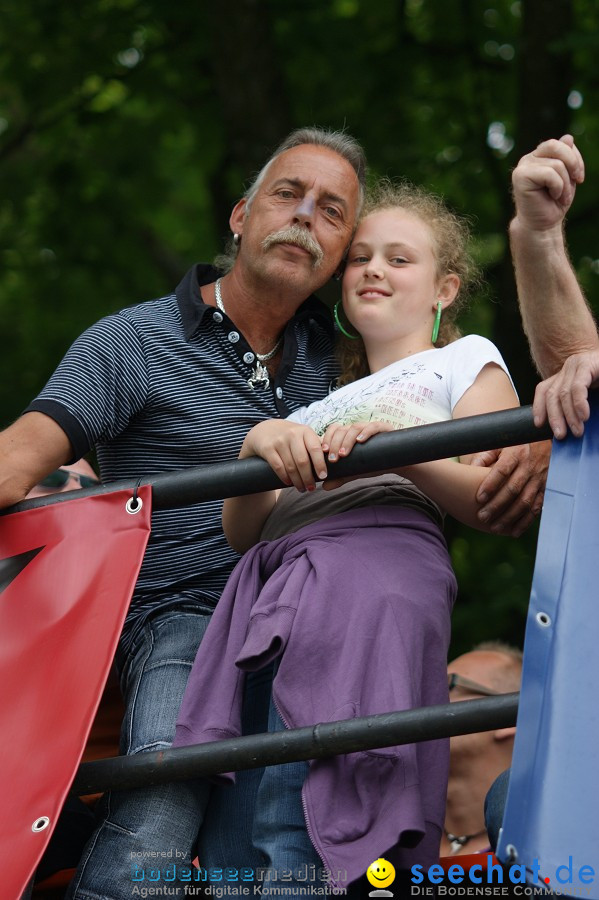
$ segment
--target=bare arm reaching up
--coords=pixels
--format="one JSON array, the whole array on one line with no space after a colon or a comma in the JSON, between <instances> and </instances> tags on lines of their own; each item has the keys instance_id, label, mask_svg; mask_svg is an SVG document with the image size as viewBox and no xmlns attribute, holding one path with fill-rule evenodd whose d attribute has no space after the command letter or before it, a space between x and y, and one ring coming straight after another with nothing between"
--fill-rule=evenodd
<instances>
[{"instance_id":1,"label":"bare arm reaching up","mask_svg":"<svg viewBox=\"0 0 599 900\"><path fill-rule=\"evenodd\" d=\"M584 163L572 137L566 134L562 139L543 142L532 152L521 159L512 175L516 214L510 225L510 239L523 322L535 363L544 378L554 375L572 354L595 349L599 345L596 326L569 260L564 239L563 221L574 199L576 188L584 179Z\"/></svg>"}]
</instances>

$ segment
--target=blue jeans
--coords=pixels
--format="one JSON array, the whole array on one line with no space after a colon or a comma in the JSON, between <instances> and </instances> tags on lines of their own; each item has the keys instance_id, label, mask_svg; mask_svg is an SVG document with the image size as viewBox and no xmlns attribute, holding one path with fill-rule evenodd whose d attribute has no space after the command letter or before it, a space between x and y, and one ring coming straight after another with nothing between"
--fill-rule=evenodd
<instances>
[{"instance_id":1,"label":"blue jeans","mask_svg":"<svg viewBox=\"0 0 599 900\"><path fill-rule=\"evenodd\" d=\"M166 886L177 891L168 896L184 897L185 886L171 879L173 865L189 868L195 841L203 816L210 787L205 779L167 784L127 791L113 791L102 798L102 821L85 849L67 895L78 900L130 900L135 885L149 887ZM126 713L121 732L121 754L131 754L168 748L172 741L180 703L197 650L210 620L210 610L199 606L197 613L188 608L168 611L148 621L138 635L121 671L121 685L125 699Z\"/></svg>"},{"instance_id":2,"label":"blue jeans","mask_svg":"<svg viewBox=\"0 0 599 900\"><path fill-rule=\"evenodd\" d=\"M486 796L484 805L485 821L490 843L494 852L496 849L500 830L502 825L507 797L509 782L510 770L508 769L499 775L492 784Z\"/></svg>"},{"instance_id":3,"label":"blue jeans","mask_svg":"<svg viewBox=\"0 0 599 900\"><path fill-rule=\"evenodd\" d=\"M312 864L317 870L323 866L308 836L304 817L301 791L310 766L306 761L237 772L235 790L228 786L214 786L198 844L200 862L207 868L220 867L267 869L260 883L263 894L268 894L270 886L277 885L277 896L296 897L298 887L306 887L306 874L301 881L280 881L282 870L310 873ZM248 675L246 681L242 724L244 734L281 731L286 728L271 699L272 666ZM324 882L318 881L317 886L322 887ZM308 877L308 884L314 880Z\"/></svg>"},{"instance_id":4,"label":"blue jeans","mask_svg":"<svg viewBox=\"0 0 599 900\"><path fill-rule=\"evenodd\" d=\"M264 866L270 870L268 879L263 880L262 895L268 895L270 885L277 887L276 896L297 897L310 883L322 888L325 883L310 876L312 865L317 872L323 865L308 835L304 814L301 791L309 770L308 762L301 761L266 767L258 789L253 831L253 842L264 858ZM285 731L285 726L271 698L268 721L268 732ZM300 874L300 879L280 881L283 870Z\"/></svg>"},{"instance_id":5,"label":"blue jeans","mask_svg":"<svg viewBox=\"0 0 599 900\"><path fill-rule=\"evenodd\" d=\"M251 868L255 870L265 865L264 855L253 845L252 834L257 793L264 773L264 767L236 772L236 786L213 784L197 846L198 856L202 865L207 868ZM242 735L262 734L268 730L269 707L273 674L272 665L248 674L245 683L242 716Z\"/></svg>"}]
</instances>

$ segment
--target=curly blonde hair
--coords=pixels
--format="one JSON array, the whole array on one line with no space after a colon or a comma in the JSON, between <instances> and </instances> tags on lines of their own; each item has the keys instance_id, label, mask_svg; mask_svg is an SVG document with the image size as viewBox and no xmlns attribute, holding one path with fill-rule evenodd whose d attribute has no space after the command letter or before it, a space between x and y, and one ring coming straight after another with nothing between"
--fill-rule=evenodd
<instances>
[{"instance_id":1,"label":"curly blonde hair","mask_svg":"<svg viewBox=\"0 0 599 900\"><path fill-rule=\"evenodd\" d=\"M404 210L416 216L428 226L432 234L434 250L437 262L437 279L449 274L456 274L460 280L459 292L452 304L443 311L436 347L442 347L462 336L455 320L464 307L472 291L480 282L479 270L469 252L470 226L466 219L453 213L439 196L405 180L395 181L384 177L368 189L359 222L375 212L395 208ZM340 334L338 340L338 356L342 373L338 381L339 385L347 384L370 373L364 344L360 336L352 341Z\"/></svg>"}]
</instances>

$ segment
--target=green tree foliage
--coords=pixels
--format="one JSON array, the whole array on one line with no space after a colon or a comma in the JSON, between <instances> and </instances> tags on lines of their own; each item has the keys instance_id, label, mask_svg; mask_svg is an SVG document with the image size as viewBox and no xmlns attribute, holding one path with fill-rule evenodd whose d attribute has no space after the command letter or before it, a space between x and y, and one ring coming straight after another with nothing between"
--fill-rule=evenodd
<instances>
[{"instance_id":1,"label":"green tree foliage","mask_svg":"<svg viewBox=\"0 0 599 900\"><path fill-rule=\"evenodd\" d=\"M38 391L74 337L103 314L171 290L192 261L212 258L228 232L228 214L244 183L288 129L307 123L346 128L364 143L374 174L402 175L440 191L456 209L473 217L477 253L490 287L464 319L464 329L482 332L497 341L515 376L524 403L530 400L535 379L520 326L506 239L510 211L509 172L519 157L542 139L572 130L585 156L589 172L567 225L573 261L593 305L599 304L599 186L599 116L590 101L597 91L598 9L593 0L376 0L221 0L217 3L172 3L165 0L89 0L58 4L43 0L0 0L0 345L1 349L0 422L7 425ZM448 533L461 590L456 620L456 650L479 638L499 636L519 642L531 576L534 534L522 540L493 539L450 525Z\"/></svg>"}]
</instances>

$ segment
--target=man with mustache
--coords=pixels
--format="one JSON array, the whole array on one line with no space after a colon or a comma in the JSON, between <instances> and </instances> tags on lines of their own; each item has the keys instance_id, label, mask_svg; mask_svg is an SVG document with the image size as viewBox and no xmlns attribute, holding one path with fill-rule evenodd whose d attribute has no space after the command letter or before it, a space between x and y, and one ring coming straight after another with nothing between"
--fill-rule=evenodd
<instances>
[{"instance_id":1,"label":"man with mustache","mask_svg":"<svg viewBox=\"0 0 599 900\"><path fill-rule=\"evenodd\" d=\"M311 295L338 271L359 211L365 176L365 158L359 145L345 134L300 128L280 145L230 215L233 242L216 267L195 265L171 295L126 309L95 324L74 343L48 384L20 418L0 436L0 508L19 501L44 475L96 446L103 483L234 459L248 430L260 420L282 416L326 394L337 373L330 313ZM121 752L129 754L170 747L181 696L197 649L227 579L238 557L223 538L220 500L153 512L151 536L116 656L127 711L121 735ZM82 900L130 898L134 865L186 864L203 815L207 789L204 783L182 782L129 792L113 792L103 800L104 818L84 854L68 895Z\"/></svg>"},{"instance_id":2,"label":"man with mustache","mask_svg":"<svg viewBox=\"0 0 599 900\"><path fill-rule=\"evenodd\" d=\"M22 417L0 435L0 507L17 502L45 475L96 446L103 483L234 459L248 430L261 419L283 416L328 392L336 375L331 314L311 294L335 275L352 235L363 192L366 164L362 148L346 134L301 128L282 142L230 216L233 243L217 267L194 265L171 295L126 309L95 324L77 339L50 380ZM116 656L127 711L121 734L121 753L133 753L170 747L184 685L211 614L238 556L223 538L220 501L154 512L151 536ZM186 887L165 877L169 863L190 864L190 852L203 817L207 785L189 781L128 792L113 792L103 800L103 820L84 852L69 891L71 898L130 898L134 868L162 869L157 885L167 885L182 897Z\"/></svg>"}]
</instances>

